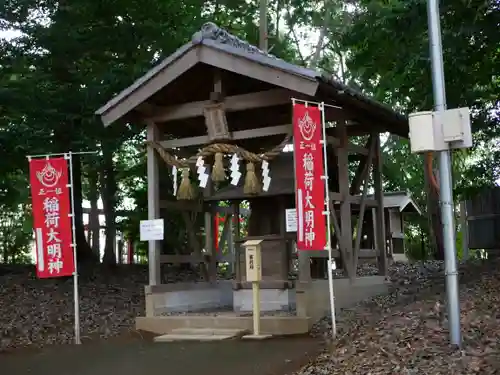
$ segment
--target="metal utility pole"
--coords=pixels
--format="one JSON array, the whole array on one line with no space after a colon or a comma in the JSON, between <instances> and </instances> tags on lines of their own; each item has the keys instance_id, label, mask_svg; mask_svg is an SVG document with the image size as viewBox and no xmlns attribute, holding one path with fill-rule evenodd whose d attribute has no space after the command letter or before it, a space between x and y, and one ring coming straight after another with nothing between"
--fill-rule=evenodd
<instances>
[{"instance_id":1,"label":"metal utility pole","mask_svg":"<svg viewBox=\"0 0 500 375\"><path fill-rule=\"evenodd\" d=\"M443 238L444 246L447 299L450 339L452 345L461 346L460 313L460 307L458 285L458 280L453 203L451 165L451 150L439 151L439 173L440 187L441 213L443 229ZM439 0L428 0L428 21L430 48L432 71L432 79L435 107L435 111L442 114L446 109L446 99L441 34L439 4ZM441 122L442 116L439 117Z\"/></svg>"}]
</instances>

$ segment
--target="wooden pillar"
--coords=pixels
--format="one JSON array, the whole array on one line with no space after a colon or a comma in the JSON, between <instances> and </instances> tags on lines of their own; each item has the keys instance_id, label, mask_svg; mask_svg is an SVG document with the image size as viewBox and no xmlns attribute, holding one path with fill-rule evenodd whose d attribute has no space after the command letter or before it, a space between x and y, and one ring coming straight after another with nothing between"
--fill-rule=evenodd
<instances>
[{"instance_id":1,"label":"wooden pillar","mask_svg":"<svg viewBox=\"0 0 500 375\"><path fill-rule=\"evenodd\" d=\"M286 225L285 208L286 206L284 197L279 197L279 232L280 236L283 240L283 244L281 256L281 276L283 281L288 281L289 277L290 265L290 250L288 242L286 239Z\"/></svg>"},{"instance_id":2,"label":"wooden pillar","mask_svg":"<svg viewBox=\"0 0 500 375\"><path fill-rule=\"evenodd\" d=\"M307 283L312 280L311 275L311 265L310 267L311 260L310 255L308 251L305 251L299 250L297 254L298 260L298 281Z\"/></svg>"},{"instance_id":3,"label":"wooden pillar","mask_svg":"<svg viewBox=\"0 0 500 375\"><path fill-rule=\"evenodd\" d=\"M232 206L232 214L226 216L226 223L228 230L227 235L227 239L229 259L229 270L232 274L235 270L235 258L236 260L235 254L234 231L234 225L233 223L235 216L234 206ZM236 221L240 218L236 217Z\"/></svg>"},{"instance_id":4,"label":"wooden pillar","mask_svg":"<svg viewBox=\"0 0 500 375\"><path fill-rule=\"evenodd\" d=\"M234 256L235 268L234 270L235 274L235 279L237 283L241 283L242 279L241 260L241 250L240 252L241 247L239 242L241 234L240 213L240 202L238 201L233 203L233 208L234 216L236 219L235 231L234 240L234 252L235 258Z\"/></svg>"},{"instance_id":5,"label":"wooden pillar","mask_svg":"<svg viewBox=\"0 0 500 375\"><path fill-rule=\"evenodd\" d=\"M204 213L205 242L204 247L207 253L210 257L208 269L208 277L210 282L216 281L217 275L217 254L215 246L214 231L214 213L216 212L216 208L210 205L208 209ZM204 197L211 197L213 190L213 182L210 177L203 192ZM211 167L207 165L207 169L206 173L210 176L211 174Z\"/></svg>"},{"instance_id":6,"label":"wooden pillar","mask_svg":"<svg viewBox=\"0 0 500 375\"><path fill-rule=\"evenodd\" d=\"M208 269L208 273L209 281L215 282L217 278L217 249L215 245L215 240L214 236L215 232L214 215L216 214L217 210L216 206L210 206L210 209L204 213L205 241L205 250L210 256L210 261ZM215 69L213 72L213 89L210 95L210 99L212 102L216 102L222 99L224 95L224 91L222 73L220 69ZM210 197L214 191L214 184L211 178L209 177L207 184L203 192L204 197ZM211 177L212 166L207 166L207 170L206 173ZM208 123L206 121L207 130L210 134Z\"/></svg>"},{"instance_id":7,"label":"wooden pillar","mask_svg":"<svg viewBox=\"0 0 500 375\"><path fill-rule=\"evenodd\" d=\"M372 226L372 238L371 236L372 249L377 250L378 248L377 226L377 210L376 208L372 208L371 210Z\"/></svg>"},{"instance_id":8,"label":"wooden pillar","mask_svg":"<svg viewBox=\"0 0 500 375\"><path fill-rule=\"evenodd\" d=\"M151 220L160 218L160 206L159 183L159 158L154 148L148 145L147 148L147 171L148 193L148 219ZM160 241L148 241L148 248L149 280L149 285L157 285L161 284L160 260L161 246ZM149 122L147 125L147 141L159 141L159 133L156 124Z\"/></svg>"},{"instance_id":9,"label":"wooden pillar","mask_svg":"<svg viewBox=\"0 0 500 375\"><path fill-rule=\"evenodd\" d=\"M344 252L346 255L344 262L345 271L351 279L352 278L356 277L356 270L352 270L353 250L351 204L349 198L350 193L349 178L348 148L347 150L348 142L347 131L345 121L339 121L337 126L340 143L337 152L339 187L339 192L341 196L340 213L340 227L342 239L342 243L338 245L344 247Z\"/></svg>"},{"instance_id":10,"label":"wooden pillar","mask_svg":"<svg viewBox=\"0 0 500 375\"><path fill-rule=\"evenodd\" d=\"M393 241L394 239L393 235L395 232L395 228L393 228L391 215L392 213L390 209L388 208L384 208L385 230L385 237L386 243L385 241L387 256L389 260L393 257L394 245Z\"/></svg>"},{"instance_id":11,"label":"wooden pillar","mask_svg":"<svg viewBox=\"0 0 500 375\"><path fill-rule=\"evenodd\" d=\"M377 202L376 216L375 220L376 226L376 245L379 252L378 260L379 266L379 274L387 277L388 271L386 243L385 220L383 198L384 196L382 178L382 160L380 146L380 138L379 134L375 134L375 154L373 170L374 176L374 180L375 198Z\"/></svg>"},{"instance_id":12,"label":"wooden pillar","mask_svg":"<svg viewBox=\"0 0 500 375\"><path fill-rule=\"evenodd\" d=\"M206 252L210 255L210 261L208 269L209 269L209 281L216 281L217 271L217 258L216 249L214 245L213 230L213 217L211 208L206 212L204 214L205 240L205 248Z\"/></svg>"},{"instance_id":13,"label":"wooden pillar","mask_svg":"<svg viewBox=\"0 0 500 375\"><path fill-rule=\"evenodd\" d=\"M233 253L231 249L232 233L232 222L233 212L226 212L224 217L215 220L216 229L219 224L217 223L223 222L223 229L219 239L217 248L216 249L217 257L218 261L223 262L228 262L230 265L234 260ZM228 247L228 254L224 257L223 251L227 243ZM218 235L217 234L217 229L214 230L214 236Z\"/></svg>"},{"instance_id":14,"label":"wooden pillar","mask_svg":"<svg viewBox=\"0 0 500 375\"><path fill-rule=\"evenodd\" d=\"M297 316L303 317L307 317L309 314L309 300L308 296L311 284L310 261L310 257L307 251L301 251L299 250L297 254L298 258L298 279L295 284L296 296L296 312Z\"/></svg>"}]
</instances>

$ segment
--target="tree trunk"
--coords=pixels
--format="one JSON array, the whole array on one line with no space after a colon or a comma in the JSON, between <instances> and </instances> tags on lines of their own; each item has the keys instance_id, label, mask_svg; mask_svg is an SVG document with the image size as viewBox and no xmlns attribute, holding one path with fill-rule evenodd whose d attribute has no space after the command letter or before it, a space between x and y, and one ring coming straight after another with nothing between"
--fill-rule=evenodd
<instances>
[{"instance_id":1,"label":"tree trunk","mask_svg":"<svg viewBox=\"0 0 500 375\"><path fill-rule=\"evenodd\" d=\"M330 15L331 9L332 4L329 4L328 0L324 0L324 7L325 17L324 15L323 23L318 39L313 56L309 65L313 69L317 68L320 60L321 54L323 47L324 40L326 36L330 19Z\"/></svg>"},{"instance_id":2,"label":"tree trunk","mask_svg":"<svg viewBox=\"0 0 500 375\"><path fill-rule=\"evenodd\" d=\"M441 212L439 202L439 192L435 182L436 181L432 167L431 160L432 156L427 155L424 164L424 171L427 193L427 209L429 224L429 245L433 247L432 252L436 260L444 260L444 249L442 237Z\"/></svg>"},{"instance_id":3,"label":"tree trunk","mask_svg":"<svg viewBox=\"0 0 500 375\"><path fill-rule=\"evenodd\" d=\"M98 258L93 253L85 237L85 232L83 220L82 199L83 201L82 188L82 163L79 155L73 154L73 183L75 226L76 237L75 240L77 247L77 257L79 262L97 262Z\"/></svg>"},{"instance_id":4,"label":"tree trunk","mask_svg":"<svg viewBox=\"0 0 500 375\"><path fill-rule=\"evenodd\" d=\"M134 250L135 242L132 238L128 238L127 242L128 250L128 264L134 264Z\"/></svg>"},{"instance_id":5,"label":"tree trunk","mask_svg":"<svg viewBox=\"0 0 500 375\"><path fill-rule=\"evenodd\" d=\"M103 206L105 219L106 231L105 248L104 250L103 263L109 265L116 265L116 254L115 250L116 236L116 214L115 210L116 202L116 196L117 188L116 179L112 157L113 155L111 151L103 144L103 168L101 176L102 196Z\"/></svg>"},{"instance_id":6,"label":"tree trunk","mask_svg":"<svg viewBox=\"0 0 500 375\"><path fill-rule=\"evenodd\" d=\"M123 264L123 255L124 241L121 239L120 239L117 244L117 251L118 255L117 262L119 264Z\"/></svg>"},{"instance_id":7,"label":"tree trunk","mask_svg":"<svg viewBox=\"0 0 500 375\"><path fill-rule=\"evenodd\" d=\"M443 228L441 218L441 209L439 203L439 194L434 187L431 191L431 198L433 207L432 218L431 216L432 224L432 231L434 235L436 245L434 255L435 260L444 260L444 253L443 232L442 234Z\"/></svg>"},{"instance_id":8,"label":"tree trunk","mask_svg":"<svg viewBox=\"0 0 500 375\"><path fill-rule=\"evenodd\" d=\"M8 248L7 241L3 241L3 259L3 264L7 264L8 262Z\"/></svg>"},{"instance_id":9,"label":"tree trunk","mask_svg":"<svg viewBox=\"0 0 500 375\"><path fill-rule=\"evenodd\" d=\"M267 52L268 50L268 32L267 17L268 5L267 0L260 0L260 8L259 12L260 12L259 35L259 47L262 51Z\"/></svg>"},{"instance_id":10,"label":"tree trunk","mask_svg":"<svg viewBox=\"0 0 500 375\"><path fill-rule=\"evenodd\" d=\"M100 224L99 219L98 200L99 196L98 191L98 171L94 169L89 172L89 197L90 203L89 226L89 233L92 240L91 244L92 250L96 256L100 258Z\"/></svg>"}]
</instances>

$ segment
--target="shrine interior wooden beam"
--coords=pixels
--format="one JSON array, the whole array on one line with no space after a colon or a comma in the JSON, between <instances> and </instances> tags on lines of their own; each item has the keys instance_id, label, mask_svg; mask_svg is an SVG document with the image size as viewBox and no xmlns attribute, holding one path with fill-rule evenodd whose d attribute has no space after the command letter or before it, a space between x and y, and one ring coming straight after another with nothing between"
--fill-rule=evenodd
<instances>
[{"instance_id":1,"label":"shrine interior wooden beam","mask_svg":"<svg viewBox=\"0 0 500 375\"><path fill-rule=\"evenodd\" d=\"M171 200L161 200L159 206L163 209L175 210L180 211L182 210L198 212L203 212L203 206L200 202L196 201L183 201L179 200L179 201L175 200L169 201Z\"/></svg>"},{"instance_id":2,"label":"shrine interior wooden beam","mask_svg":"<svg viewBox=\"0 0 500 375\"><path fill-rule=\"evenodd\" d=\"M375 124L372 124L372 121L368 121L367 119L364 119L363 122L354 124L347 126L347 132L348 136L352 137L353 136L362 136L371 134L374 131L379 133L383 133L387 132L387 130L380 126ZM367 124L371 124L372 125L367 125Z\"/></svg>"},{"instance_id":3,"label":"shrine interior wooden beam","mask_svg":"<svg viewBox=\"0 0 500 375\"><path fill-rule=\"evenodd\" d=\"M281 125L238 131L232 132L232 140L239 140L257 138L266 137L276 135L285 134L289 131L291 124ZM159 142L161 146L167 149L203 145L210 142L208 134L203 136L200 136L167 140Z\"/></svg>"},{"instance_id":4,"label":"shrine interior wooden beam","mask_svg":"<svg viewBox=\"0 0 500 375\"><path fill-rule=\"evenodd\" d=\"M252 93L223 97L224 108L226 112L230 112L269 107L280 105L291 104L291 91L283 89L273 89ZM201 101L191 102L165 107L155 106L149 105L143 109L149 116L149 120L158 123L203 116L205 107L213 102L209 100Z\"/></svg>"},{"instance_id":5,"label":"shrine interior wooden beam","mask_svg":"<svg viewBox=\"0 0 500 375\"><path fill-rule=\"evenodd\" d=\"M197 212L203 212L209 209L207 205L202 204L202 203L197 201L177 200L160 200L160 208L163 209L176 210L181 211L181 210ZM218 206L214 208L215 212L224 214L228 214L233 213L233 207ZM245 217L250 214L250 210L246 208L240 208L240 215Z\"/></svg>"},{"instance_id":6,"label":"shrine interior wooden beam","mask_svg":"<svg viewBox=\"0 0 500 375\"><path fill-rule=\"evenodd\" d=\"M350 153L354 153L364 155L368 155L368 149L366 148L349 142L347 146L347 151ZM341 143L339 139L332 136L327 136L327 140L329 144L330 144L334 147L337 148L341 146Z\"/></svg>"},{"instance_id":7,"label":"shrine interior wooden beam","mask_svg":"<svg viewBox=\"0 0 500 375\"><path fill-rule=\"evenodd\" d=\"M198 212L204 212L206 208L200 203L193 201L178 201L160 200L160 208L164 209L177 210L184 210ZM357 195L356 196L350 195L346 195L346 200L341 193L337 192L330 192L330 200L334 202L334 203L341 202L345 200L352 204L360 204L361 200L361 196ZM228 214L233 212L231 207L216 206L215 211L219 213ZM367 207L378 207L378 200L371 198L366 198L365 203ZM245 208L240 208L240 216L247 216L250 214L250 210Z\"/></svg>"},{"instance_id":8,"label":"shrine interior wooden beam","mask_svg":"<svg viewBox=\"0 0 500 375\"><path fill-rule=\"evenodd\" d=\"M274 135L286 134L290 131L291 124L286 124L284 125L280 125L232 132L232 140L238 140L249 139L273 136ZM210 142L208 135L200 136L176 139L166 140L159 142L162 147L168 149L194 146L206 144ZM368 155L368 149L364 147L350 143L347 145L348 152L364 155ZM340 147L340 140L332 136L327 136L328 143L335 147Z\"/></svg>"}]
</instances>

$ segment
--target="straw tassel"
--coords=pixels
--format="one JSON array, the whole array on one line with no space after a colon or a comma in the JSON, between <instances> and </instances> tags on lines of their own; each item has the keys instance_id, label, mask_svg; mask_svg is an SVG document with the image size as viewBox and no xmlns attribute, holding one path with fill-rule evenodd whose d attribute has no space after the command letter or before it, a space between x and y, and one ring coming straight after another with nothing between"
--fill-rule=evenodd
<instances>
[{"instance_id":1,"label":"straw tassel","mask_svg":"<svg viewBox=\"0 0 500 375\"><path fill-rule=\"evenodd\" d=\"M223 154L219 152L215 153L215 158L211 176L213 181L216 182L221 182L225 180L226 178L225 171L223 163Z\"/></svg>"},{"instance_id":2,"label":"straw tassel","mask_svg":"<svg viewBox=\"0 0 500 375\"><path fill-rule=\"evenodd\" d=\"M195 193L189 177L190 172L189 168L186 168L182 170L182 179L178 190L177 199L180 200L193 200L195 197Z\"/></svg>"},{"instance_id":3,"label":"straw tassel","mask_svg":"<svg viewBox=\"0 0 500 375\"><path fill-rule=\"evenodd\" d=\"M260 192L261 188L259 180L256 175L255 170L255 166L253 162L248 162L247 165L247 171L245 176L244 191L245 194L257 194Z\"/></svg>"}]
</instances>

